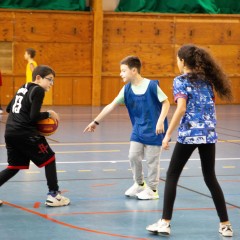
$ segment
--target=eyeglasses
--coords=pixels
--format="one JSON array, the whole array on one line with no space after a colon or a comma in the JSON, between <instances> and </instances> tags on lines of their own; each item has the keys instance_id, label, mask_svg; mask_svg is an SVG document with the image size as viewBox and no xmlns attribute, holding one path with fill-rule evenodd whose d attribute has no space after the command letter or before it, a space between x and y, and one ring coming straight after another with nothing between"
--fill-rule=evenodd
<instances>
[{"instance_id":1,"label":"eyeglasses","mask_svg":"<svg viewBox=\"0 0 240 240\"><path fill-rule=\"evenodd\" d=\"M46 79L52 83L54 83L54 79L53 78L49 78L45 77L45 79Z\"/></svg>"}]
</instances>

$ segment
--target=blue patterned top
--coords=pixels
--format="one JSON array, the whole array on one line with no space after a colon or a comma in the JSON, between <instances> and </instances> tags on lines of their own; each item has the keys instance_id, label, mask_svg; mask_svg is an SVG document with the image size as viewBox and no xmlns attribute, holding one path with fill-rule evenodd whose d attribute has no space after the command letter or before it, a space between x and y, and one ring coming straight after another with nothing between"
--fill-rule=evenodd
<instances>
[{"instance_id":1,"label":"blue patterned top","mask_svg":"<svg viewBox=\"0 0 240 240\"><path fill-rule=\"evenodd\" d=\"M216 126L216 117L214 99L214 94L212 86L210 83L202 80L198 80L190 81L186 73L175 78L173 84L174 99L176 103L179 98L185 98L187 101L187 105L185 115L182 117L178 131L178 137L177 142L184 144L200 144L217 143L217 134L215 130Z\"/></svg>"}]
</instances>

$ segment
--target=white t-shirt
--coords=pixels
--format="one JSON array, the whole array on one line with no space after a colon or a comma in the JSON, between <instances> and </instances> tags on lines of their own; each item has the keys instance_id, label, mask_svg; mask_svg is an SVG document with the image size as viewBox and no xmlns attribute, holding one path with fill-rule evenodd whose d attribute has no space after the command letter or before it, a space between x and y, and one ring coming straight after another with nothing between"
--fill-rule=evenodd
<instances>
[{"instance_id":1,"label":"white t-shirt","mask_svg":"<svg viewBox=\"0 0 240 240\"><path fill-rule=\"evenodd\" d=\"M139 95L144 94L147 90L148 86L151 80L144 78L140 85L136 85L138 86L131 84L132 91L133 89L134 94ZM124 92L125 86L123 86L123 87L120 91L118 95L114 100L117 104L124 104ZM162 102L166 100L168 98L160 88L161 87L157 86L157 93L159 101Z\"/></svg>"}]
</instances>

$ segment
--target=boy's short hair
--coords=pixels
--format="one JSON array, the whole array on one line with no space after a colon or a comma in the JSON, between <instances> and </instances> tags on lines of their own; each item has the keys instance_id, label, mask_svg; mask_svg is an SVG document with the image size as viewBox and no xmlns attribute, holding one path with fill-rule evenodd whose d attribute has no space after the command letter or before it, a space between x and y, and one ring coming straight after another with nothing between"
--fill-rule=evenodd
<instances>
[{"instance_id":1,"label":"boy's short hair","mask_svg":"<svg viewBox=\"0 0 240 240\"><path fill-rule=\"evenodd\" d=\"M137 68L138 72L139 73L140 73L142 64L141 63L140 59L138 58L140 57L134 56L129 56L125 57L125 58L121 60L120 64L123 65L121 64L127 65L130 69L135 68Z\"/></svg>"},{"instance_id":2,"label":"boy's short hair","mask_svg":"<svg viewBox=\"0 0 240 240\"><path fill-rule=\"evenodd\" d=\"M26 51L30 56L32 58L34 58L36 55L36 50L32 48L27 48Z\"/></svg>"},{"instance_id":3,"label":"boy's short hair","mask_svg":"<svg viewBox=\"0 0 240 240\"><path fill-rule=\"evenodd\" d=\"M32 73L32 81L34 82L36 80L36 76L39 75L43 78L50 74L52 74L55 78L55 71L50 67L46 65L40 65L36 67L35 67Z\"/></svg>"}]
</instances>

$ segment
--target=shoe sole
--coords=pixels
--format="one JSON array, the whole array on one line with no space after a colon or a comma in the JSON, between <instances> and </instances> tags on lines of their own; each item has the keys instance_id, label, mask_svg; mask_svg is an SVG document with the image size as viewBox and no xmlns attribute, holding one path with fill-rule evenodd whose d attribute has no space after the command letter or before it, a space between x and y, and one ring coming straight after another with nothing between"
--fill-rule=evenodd
<instances>
[{"instance_id":1,"label":"shoe sole","mask_svg":"<svg viewBox=\"0 0 240 240\"><path fill-rule=\"evenodd\" d=\"M155 231L147 230L148 232L154 235L158 235L158 231Z\"/></svg>"},{"instance_id":2,"label":"shoe sole","mask_svg":"<svg viewBox=\"0 0 240 240\"><path fill-rule=\"evenodd\" d=\"M70 201L68 204L60 205L50 205L50 203L45 202L45 205L49 207L61 207L70 205Z\"/></svg>"},{"instance_id":3,"label":"shoe sole","mask_svg":"<svg viewBox=\"0 0 240 240\"><path fill-rule=\"evenodd\" d=\"M137 195L141 192L136 193L135 195L131 195L123 194L127 197L137 197Z\"/></svg>"},{"instance_id":4,"label":"shoe sole","mask_svg":"<svg viewBox=\"0 0 240 240\"><path fill-rule=\"evenodd\" d=\"M158 232L157 230L155 231L150 230L146 229L147 231L155 235L165 236L166 237L170 236L170 233L162 232Z\"/></svg>"},{"instance_id":5,"label":"shoe sole","mask_svg":"<svg viewBox=\"0 0 240 240\"><path fill-rule=\"evenodd\" d=\"M170 233L162 232L158 232L159 235L167 237L170 236Z\"/></svg>"},{"instance_id":6,"label":"shoe sole","mask_svg":"<svg viewBox=\"0 0 240 240\"><path fill-rule=\"evenodd\" d=\"M138 197L135 195L125 195L125 197L131 198L135 197L134 198Z\"/></svg>"},{"instance_id":7,"label":"shoe sole","mask_svg":"<svg viewBox=\"0 0 240 240\"><path fill-rule=\"evenodd\" d=\"M160 197L152 198L145 198L147 199L139 198L138 196L136 197L140 200L158 200L159 198Z\"/></svg>"},{"instance_id":8,"label":"shoe sole","mask_svg":"<svg viewBox=\"0 0 240 240\"><path fill-rule=\"evenodd\" d=\"M52 205L44 204L48 207L62 207L70 205L71 204L61 205L56 205L58 206L54 205Z\"/></svg>"},{"instance_id":9,"label":"shoe sole","mask_svg":"<svg viewBox=\"0 0 240 240\"><path fill-rule=\"evenodd\" d=\"M224 237L233 237L233 234L229 235L223 235L220 231L219 233Z\"/></svg>"}]
</instances>

